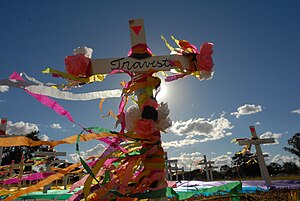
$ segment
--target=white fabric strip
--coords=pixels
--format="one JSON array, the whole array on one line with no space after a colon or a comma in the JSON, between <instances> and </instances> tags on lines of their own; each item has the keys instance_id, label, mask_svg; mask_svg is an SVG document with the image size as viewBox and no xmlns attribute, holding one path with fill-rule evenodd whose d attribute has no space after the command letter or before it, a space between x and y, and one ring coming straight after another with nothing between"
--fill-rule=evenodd
<instances>
[{"instance_id":1,"label":"white fabric strip","mask_svg":"<svg viewBox=\"0 0 300 201\"><path fill-rule=\"evenodd\" d=\"M92 92L78 94L70 93L72 92L61 91L57 89L50 87L38 85L31 85L24 88L33 93L40 94L59 99L77 101L82 101L98 99L105 98L110 98L121 97L122 93L122 90L118 89Z\"/></svg>"}]
</instances>

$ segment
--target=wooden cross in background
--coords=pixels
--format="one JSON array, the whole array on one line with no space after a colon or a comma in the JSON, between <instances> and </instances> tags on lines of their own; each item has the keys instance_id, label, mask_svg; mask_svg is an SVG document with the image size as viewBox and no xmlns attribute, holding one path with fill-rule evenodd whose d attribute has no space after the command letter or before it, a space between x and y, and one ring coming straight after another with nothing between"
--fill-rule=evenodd
<instances>
[{"instance_id":1,"label":"wooden cross in background","mask_svg":"<svg viewBox=\"0 0 300 201\"><path fill-rule=\"evenodd\" d=\"M255 145L256 151L257 156L261 174L262 177L265 181L267 186L269 187L271 186L271 182L269 174L267 168L262 151L261 147L260 146L261 144L274 143L276 143L275 142L274 138L265 138L261 139L257 137L256 131L254 126L250 126L251 136L252 134L252 139L240 140L238 141L239 145Z\"/></svg>"},{"instance_id":2,"label":"wooden cross in background","mask_svg":"<svg viewBox=\"0 0 300 201\"><path fill-rule=\"evenodd\" d=\"M214 161L207 161L206 155L203 155L204 159L203 158L203 162L198 163L198 165L202 165L206 166L204 168L206 172L206 176L208 181L213 181L213 169L217 168L219 168L211 165L214 164Z\"/></svg>"}]
</instances>

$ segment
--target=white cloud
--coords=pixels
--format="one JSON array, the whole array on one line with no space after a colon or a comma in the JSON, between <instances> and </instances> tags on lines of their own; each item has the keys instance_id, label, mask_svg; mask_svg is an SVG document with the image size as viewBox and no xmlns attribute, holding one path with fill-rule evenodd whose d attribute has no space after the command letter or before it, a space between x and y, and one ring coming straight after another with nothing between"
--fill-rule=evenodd
<instances>
[{"instance_id":1,"label":"white cloud","mask_svg":"<svg viewBox=\"0 0 300 201\"><path fill-rule=\"evenodd\" d=\"M298 110L294 110L290 113L293 113L300 114L300 109L296 109Z\"/></svg>"},{"instance_id":2,"label":"white cloud","mask_svg":"<svg viewBox=\"0 0 300 201\"><path fill-rule=\"evenodd\" d=\"M270 162L274 162L277 163L282 164L286 162L293 162L297 164L299 166L300 166L300 162L298 158L295 156L286 156L278 154L279 155L274 156L273 159L272 158Z\"/></svg>"},{"instance_id":3,"label":"white cloud","mask_svg":"<svg viewBox=\"0 0 300 201\"><path fill-rule=\"evenodd\" d=\"M202 142L203 142L220 139L226 136L227 135L231 135L231 133L226 131L232 129L231 123L228 119L224 118L224 114L223 114L218 118L213 120L209 119L201 118L195 119L191 119L187 121L179 121L173 122L172 126L170 127L169 131L175 133L173 134L181 136L185 135L189 137L186 138L191 138L197 136L204 136L204 138L200 140L197 141Z\"/></svg>"},{"instance_id":4,"label":"white cloud","mask_svg":"<svg viewBox=\"0 0 300 201\"><path fill-rule=\"evenodd\" d=\"M10 134L17 134L15 135L24 134L28 134L34 131L38 131L39 130L38 125L31 123L26 123L22 121L14 123L13 123L10 121L8 121L7 124L7 133Z\"/></svg>"},{"instance_id":5,"label":"white cloud","mask_svg":"<svg viewBox=\"0 0 300 201\"><path fill-rule=\"evenodd\" d=\"M202 140L196 139L190 139L186 138L188 139L178 140L167 142L163 142L162 145L164 149L167 149L171 147L176 147L176 148L185 146L190 145L192 145L201 141Z\"/></svg>"},{"instance_id":6,"label":"white cloud","mask_svg":"<svg viewBox=\"0 0 300 201\"><path fill-rule=\"evenodd\" d=\"M248 115L257 113L262 111L262 107L259 105L250 104L246 104L244 105L239 107L236 112L232 112L231 115L235 115L236 117L237 118L238 118L243 115Z\"/></svg>"},{"instance_id":7,"label":"white cloud","mask_svg":"<svg viewBox=\"0 0 300 201\"><path fill-rule=\"evenodd\" d=\"M104 150L105 146L101 144L99 144L97 145L91 149L84 151L86 152L81 151L80 154L80 156L84 159L85 159L91 156L97 156L101 154ZM74 154L69 154L69 155L72 159L74 162L75 163L80 162L79 157L77 153L72 153Z\"/></svg>"},{"instance_id":8,"label":"white cloud","mask_svg":"<svg viewBox=\"0 0 300 201\"><path fill-rule=\"evenodd\" d=\"M53 123L50 127L54 129L61 129L62 128L60 124Z\"/></svg>"},{"instance_id":9,"label":"white cloud","mask_svg":"<svg viewBox=\"0 0 300 201\"><path fill-rule=\"evenodd\" d=\"M211 161L215 161L214 162L213 166L218 166L219 168L224 165L232 166L231 165L232 158L230 156L226 155L222 155L211 159Z\"/></svg>"},{"instance_id":10,"label":"white cloud","mask_svg":"<svg viewBox=\"0 0 300 201\"><path fill-rule=\"evenodd\" d=\"M268 144L263 144L266 145L272 145L279 144L279 143L278 139L283 135L279 133L273 133L269 131L266 132L260 136L261 139L272 138L274 138L275 142L276 143Z\"/></svg>"},{"instance_id":11,"label":"white cloud","mask_svg":"<svg viewBox=\"0 0 300 201\"><path fill-rule=\"evenodd\" d=\"M181 153L179 157L172 157L169 159L175 160L173 159L178 160L178 166L179 168L184 167L184 170L187 171L197 169L201 167L198 165L197 164L199 161L203 159L203 154L202 154L198 152L193 152L195 153Z\"/></svg>"},{"instance_id":12,"label":"white cloud","mask_svg":"<svg viewBox=\"0 0 300 201\"><path fill-rule=\"evenodd\" d=\"M78 154L76 153L72 153L74 154L69 154L69 155L73 161L74 163L78 163L80 161L79 158ZM80 153L81 158L84 154L84 152L80 152Z\"/></svg>"},{"instance_id":13,"label":"white cloud","mask_svg":"<svg viewBox=\"0 0 300 201\"><path fill-rule=\"evenodd\" d=\"M9 91L9 87L5 85L1 85L0 88L0 92L5 92Z\"/></svg>"},{"instance_id":14,"label":"white cloud","mask_svg":"<svg viewBox=\"0 0 300 201\"><path fill-rule=\"evenodd\" d=\"M45 134L43 134L39 136L39 139L42 141L49 141L49 137Z\"/></svg>"},{"instance_id":15,"label":"white cloud","mask_svg":"<svg viewBox=\"0 0 300 201\"><path fill-rule=\"evenodd\" d=\"M260 122L256 122L255 125L260 125L261 123Z\"/></svg>"}]
</instances>

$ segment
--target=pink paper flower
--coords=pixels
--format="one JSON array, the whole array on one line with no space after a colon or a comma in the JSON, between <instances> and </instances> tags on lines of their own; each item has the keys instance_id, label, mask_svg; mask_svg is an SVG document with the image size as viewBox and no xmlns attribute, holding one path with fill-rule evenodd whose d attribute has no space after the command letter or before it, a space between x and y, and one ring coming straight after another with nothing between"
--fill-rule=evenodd
<instances>
[{"instance_id":1,"label":"pink paper flower","mask_svg":"<svg viewBox=\"0 0 300 201\"><path fill-rule=\"evenodd\" d=\"M207 42L205 42L205 44L204 42L200 48L200 54L207 55L207 56L211 56L213 52L212 47L213 49L213 43Z\"/></svg>"},{"instance_id":2,"label":"pink paper flower","mask_svg":"<svg viewBox=\"0 0 300 201\"><path fill-rule=\"evenodd\" d=\"M197 65L200 71L202 71L211 72L214 65L212 58L212 56L211 56L213 52L212 47L213 49L213 44L208 42L205 42L200 48L200 55L199 53L196 57L197 61Z\"/></svg>"},{"instance_id":3,"label":"pink paper flower","mask_svg":"<svg viewBox=\"0 0 300 201\"><path fill-rule=\"evenodd\" d=\"M90 59L88 58L83 54L76 54L78 55L68 56L65 59L65 66L66 72L70 74L75 76L86 77L90 75L91 74Z\"/></svg>"},{"instance_id":4,"label":"pink paper flower","mask_svg":"<svg viewBox=\"0 0 300 201\"><path fill-rule=\"evenodd\" d=\"M150 135L158 129L155 128L155 124L153 120L143 119L139 119L137 122L136 126L136 130L137 134L142 136L146 136Z\"/></svg>"}]
</instances>

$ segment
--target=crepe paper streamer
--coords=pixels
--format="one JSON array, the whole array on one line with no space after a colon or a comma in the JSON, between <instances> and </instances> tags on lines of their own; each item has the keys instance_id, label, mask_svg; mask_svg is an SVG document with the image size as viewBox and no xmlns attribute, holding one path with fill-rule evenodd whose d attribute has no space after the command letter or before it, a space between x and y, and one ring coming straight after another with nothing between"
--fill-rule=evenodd
<instances>
[{"instance_id":1,"label":"crepe paper streamer","mask_svg":"<svg viewBox=\"0 0 300 201\"><path fill-rule=\"evenodd\" d=\"M32 86L27 86L25 89L33 93L38 94L44 95L64 100L81 101L85 101L89 100L110 98L121 97L122 92L123 91L119 89L109 90L100 91L85 93L77 94L69 92L59 90L55 88L51 87L44 86L38 85L30 85Z\"/></svg>"},{"instance_id":2,"label":"crepe paper streamer","mask_svg":"<svg viewBox=\"0 0 300 201\"><path fill-rule=\"evenodd\" d=\"M109 146L113 146L112 147L117 149L125 153L128 153L128 151L117 143L116 144L116 139L104 138L99 138L101 139L97 139L109 145Z\"/></svg>"},{"instance_id":3,"label":"crepe paper streamer","mask_svg":"<svg viewBox=\"0 0 300 201\"><path fill-rule=\"evenodd\" d=\"M79 148L80 135L79 133L76 141L76 151L79 157L80 161L84 168L87 172L88 173L99 183L99 181L98 181L90 168L82 158L80 155Z\"/></svg>"},{"instance_id":4,"label":"crepe paper streamer","mask_svg":"<svg viewBox=\"0 0 300 201\"><path fill-rule=\"evenodd\" d=\"M77 139L77 135L73 135L64 139L55 141L35 141L31 139L24 136L13 137L5 138L0 138L0 146L4 147L19 146L34 146L49 145L54 147L61 144L71 144L75 143ZM99 138L108 137L117 137L117 135L116 134L101 132L103 133L99 133L81 134L80 137L80 141L88 141Z\"/></svg>"},{"instance_id":5,"label":"crepe paper streamer","mask_svg":"<svg viewBox=\"0 0 300 201\"><path fill-rule=\"evenodd\" d=\"M56 102L48 97L43 95L35 94L25 89L26 92L32 96L37 100L46 106L52 109L57 113L61 115L66 116L71 122L75 122L74 121L72 117L68 111L66 110ZM9 78L11 79L24 81L22 77L16 72L14 72Z\"/></svg>"},{"instance_id":6,"label":"crepe paper streamer","mask_svg":"<svg viewBox=\"0 0 300 201\"><path fill-rule=\"evenodd\" d=\"M44 83L31 76L28 75L24 72L20 73L21 77L22 76L24 75L26 79L38 85L55 86L57 85L53 83Z\"/></svg>"},{"instance_id":7,"label":"crepe paper streamer","mask_svg":"<svg viewBox=\"0 0 300 201\"><path fill-rule=\"evenodd\" d=\"M51 74L55 77L61 77L70 80L82 83L103 82L102 81L104 80L105 76L105 75L100 74L89 76L91 77L83 78L74 76L70 74L66 73L50 68L46 68L46 69L42 71L42 73L47 74Z\"/></svg>"},{"instance_id":8,"label":"crepe paper streamer","mask_svg":"<svg viewBox=\"0 0 300 201\"><path fill-rule=\"evenodd\" d=\"M118 119L118 117L110 110L107 115L101 115L102 118L105 118L111 116L115 119Z\"/></svg>"},{"instance_id":9,"label":"crepe paper streamer","mask_svg":"<svg viewBox=\"0 0 300 201\"><path fill-rule=\"evenodd\" d=\"M30 85L30 84L24 81L19 81L8 79L2 79L4 80L0 80L0 86L6 86L19 88L23 88Z\"/></svg>"},{"instance_id":10,"label":"crepe paper streamer","mask_svg":"<svg viewBox=\"0 0 300 201\"><path fill-rule=\"evenodd\" d=\"M70 113L56 102L55 101L51 99L46 96L38 94L33 93L25 89L26 92L32 96L37 100L43 104L44 105L50 108L56 112L57 113L63 116L66 116L70 121L75 123L75 120L74 122L73 118ZM81 125L80 127L82 127Z\"/></svg>"},{"instance_id":11,"label":"crepe paper streamer","mask_svg":"<svg viewBox=\"0 0 300 201\"><path fill-rule=\"evenodd\" d=\"M11 184L18 183L22 181L31 181L41 179L43 179L53 174L56 174L52 172L38 172L40 173L36 173L29 175L23 176L20 178L12 178L4 181L0 181L0 183L7 184Z\"/></svg>"},{"instance_id":12,"label":"crepe paper streamer","mask_svg":"<svg viewBox=\"0 0 300 201\"><path fill-rule=\"evenodd\" d=\"M93 178L91 174L90 174L88 178L86 179L83 190L84 195L85 199L89 194L91 189L91 185ZM97 174L107 158L112 154L109 154L105 156L100 159L97 163L92 169L93 175L97 175Z\"/></svg>"},{"instance_id":13,"label":"crepe paper streamer","mask_svg":"<svg viewBox=\"0 0 300 201\"><path fill-rule=\"evenodd\" d=\"M103 104L105 100L105 98L102 98L99 103L99 108L101 112L103 108Z\"/></svg>"},{"instance_id":14,"label":"crepe paper streamer","mask_svg":"<svg viewBox=\"0 0 300 201\"><path fill-rule=\"evenodd\" d=\"M169 76L164 80L167 82L169 82L174 81L178 79L183 78L188 75L185 74L175 74L177 75Z\"/></svg>"},{"instance_id":15,"label":"crepe paper streamer","mask_svg":"<svg viewBox=\"0 0 300 201\"><path fill-rule=\"evenodd\" d=\"M50 176L34 185L28 187L24 189L20 190L14 194L10 196L3 200L6 201L11 201L25 194L27 194L31 192L36 191L40 188L51 183L56 180L61 178L62 177L66 174L67 174L72 170L77 167L81 165L78 163L79 164L74 164L69 166L66 168L62 169L62 171Z\"/></svg>"},{"instance_id":16,"label":"crepe paper streamer","mask_svg":"<svg viewBox=\"0 0 300 201\"><path fill-rule=\"evenodd\" d=\"M74 183L73 184L70 188L69 192L71 192L75 190L75 189L80 187L83 186L86 180L89 175L85 175L83 178L78 181Z\"/></svg>"},{"instance_id":17,"label":"crepe paper streamer","mask_svg":"<svg viewBox=\"0 0 300 201\"><path fill-rule=\"evenodd\" d=\"M99 127L88 127L85 129L91 130L95 133L99 133L103 132L108 133L115 133L115 132L105 128Z\"/></svg>"}]
</instances>

